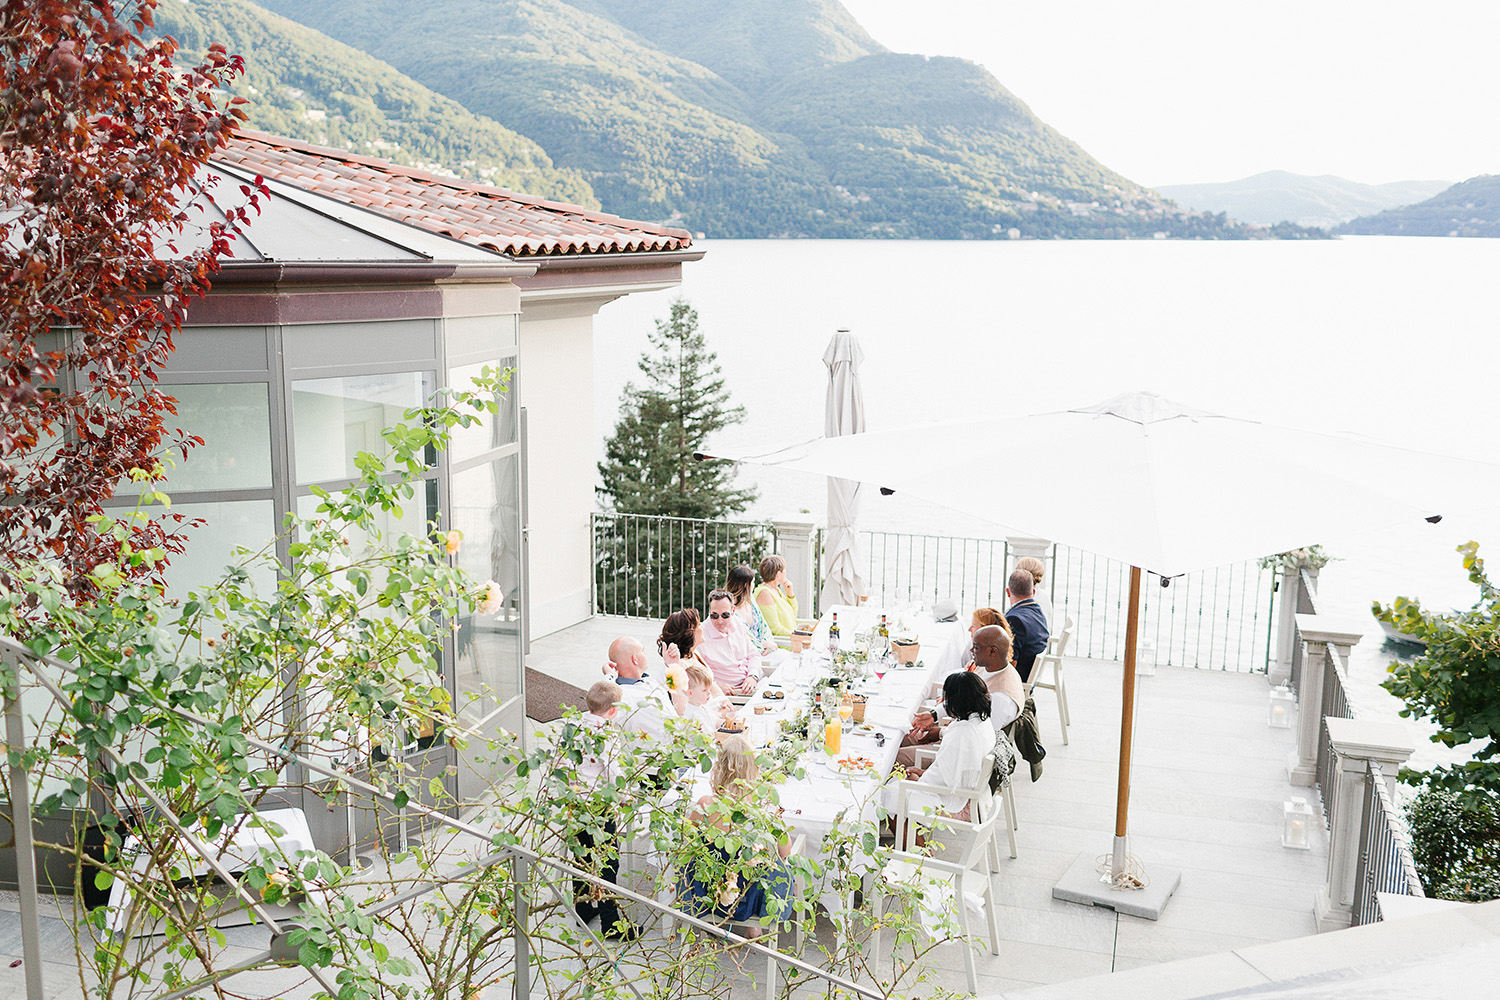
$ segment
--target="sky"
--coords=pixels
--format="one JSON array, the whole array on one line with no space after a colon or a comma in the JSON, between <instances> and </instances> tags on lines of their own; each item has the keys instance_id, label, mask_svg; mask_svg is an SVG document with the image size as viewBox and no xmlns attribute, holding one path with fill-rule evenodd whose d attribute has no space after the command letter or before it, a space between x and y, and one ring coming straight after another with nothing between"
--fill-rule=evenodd
<instances>
[{"instance_id":1,"label":"sky","mask_svg":"<svg viewBox=\"0 0 1500 1000\"><path fill-rule=\"evenodd\" d=\"M1276 168L1302 174L1332 174L1369 184L1414 179L1457 181L1500 170L1500 76L1494 49L1500 34L1500 0L1255 0L920 0L841 0L878 42L895 51L963 57L982 64L1042 118L1107 166L1146 186L1233 180Z\"/></svg>"}]
</instances>

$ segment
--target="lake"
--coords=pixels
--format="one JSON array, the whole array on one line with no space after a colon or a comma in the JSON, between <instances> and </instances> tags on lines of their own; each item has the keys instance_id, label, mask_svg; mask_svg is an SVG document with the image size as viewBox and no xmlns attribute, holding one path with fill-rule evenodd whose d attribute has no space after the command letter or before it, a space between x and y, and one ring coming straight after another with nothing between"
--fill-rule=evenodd
<instances>
[{"instance_id":1,"label":"lake","mask_svg":"<svg viewBox=\"0 0 1500 1000\"><path fill-rule=\"evenodd\" d=\"M1354 431L1391 444L1479 457L1493 456L1495 379L1500 369L1500 240L1364 238L1299 242L1055 241L978 242L792 241L700 241L706 259L685 266L683 285L671 291L628 296L600 311L595 334L595 409L599 441L612 431L621 392L656 320L679 294L699 309L702 329L746 418L722 443L784 444L821 434L827 372L820 357L835 329L850 328L866 353L862 373L870 429L927 421L1065 409L1136 390L1152 391L1201 409L1324 431ZM1353 681L1362 706L1386 715L1394 704L1377 686L1391 653L1368 611L1370 600L1412 595L1432 609L1471 605L1476 595L1453 549L1465 540L1500 541L1500 519L1493 510L1324 543L1342 560L1323 570L1320 597L1330 613L1368 635L1355 652ZM862 525L884 530L996 537L995 526L916 501L875 497L865 502ZM751 517L809 516L822 521L826 494L821 478L748 467L743 474L761 489ZM1267 503L1288 502L1315 484L1265 482L1247 467L1243 488L1263 492ZM1065 462L1044 474L1082 489L1103 487ZM1370 468L1364 476L1419 476L1415 468ZM1415 764L1440 759L1424 746Z\"/></svg>"}]
</instances>

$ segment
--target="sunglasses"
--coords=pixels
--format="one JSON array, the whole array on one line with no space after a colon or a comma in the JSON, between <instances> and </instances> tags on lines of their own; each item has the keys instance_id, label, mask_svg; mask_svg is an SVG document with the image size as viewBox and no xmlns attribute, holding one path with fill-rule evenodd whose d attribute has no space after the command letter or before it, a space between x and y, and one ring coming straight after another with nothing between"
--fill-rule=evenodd
<instances>
[{"instance_id":1,"label":"sunglasses","mask_svg":"<svg viewBox=\"0 0 1500 1000\"><path fill-rule=\"evenodd\" d=\"M711 619L727 619L733 617L734 612L725 612L721 613L717 612L710 612L708 617Z\"/></svg>"}]
</instances>

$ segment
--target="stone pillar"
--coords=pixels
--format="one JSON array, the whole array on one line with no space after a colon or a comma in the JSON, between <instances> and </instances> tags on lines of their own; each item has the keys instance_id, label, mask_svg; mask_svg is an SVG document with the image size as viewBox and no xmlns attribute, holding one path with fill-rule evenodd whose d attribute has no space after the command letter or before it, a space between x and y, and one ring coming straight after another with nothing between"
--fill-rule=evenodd
<instances>
[{"instance_id":1,"label":"stone pillar","mask_svg":"<svg viewBox=\"0 0 1500 1000\"><path fill-rule=\"evenodd\" d=\"M772 520L772 524L777 540L777 551L787 562L786 574L797 596L800 617L811 618L815 599L814 588L815 553L813 539L815 526L812 522Z\"/></svg>"},{"instance_id":2,"label":"stone pillar","mask_svg":"<svg viewBox=\"0 0 1500 1000\"><path fill-rule=\"evenodd\" d=\"M1364 816L1369 790L1369 762L1373 760L1383 765L1389 792L1393 792L1397 771L1416 749L1405 726L1397 723L1329 717L1326 721L1335 758L1333 788L1322 790L1332 818L1326 883L1316 891L1315 915L1319 932L1349 927L1352 922Z\"/></svg>"},{"instance_id":3,"label":"stone pillar","mask_svg":"<svg viewBox=\"0 0 1500 1000\"><path fill-rule=\"evenodd\" d=\"M1291 677L1293 652L1296 639L1296 619L1298 598L1301 587L1301 572L1283 566L1278 572L1280 595L1278 615L1277 645L1273 662L1268 673L1269 683L1273 686L1289 685Z\"/></svg>"},{"instance_id":4,"label":"stone pillar","mask_svg":"<svg viewBox=\"0 0 1500 1000\"><path fill-rule=\"evenodd\" d=\"M1304 655L1298 695L1298 736L1295 757L1289 764L1288 777L1292 784L1307 787L1315 786L1318 750L1322 730L1324 675L1330 646L1334 647L1346 663L1350 651L1362 637L1362 633L1330 630L1322 621L1322 616L1295 615L1296 629L1304 646Z\"/></svg>"},{"instance_id":5,"label":"stone pillar","mask_svg":"<svg viewBox=\"0 0 1500 1000\"><path fill-rule=\"evenodd\" d=\"M1015 562L1024 557L1031 556L1045 561L1050 552L1053 543L1048 540L1026 536L1007 536L1006 540L1011 558L1011 566L1006 568L1007 575L1014 566Z\"/></svg>"}]
</instances>

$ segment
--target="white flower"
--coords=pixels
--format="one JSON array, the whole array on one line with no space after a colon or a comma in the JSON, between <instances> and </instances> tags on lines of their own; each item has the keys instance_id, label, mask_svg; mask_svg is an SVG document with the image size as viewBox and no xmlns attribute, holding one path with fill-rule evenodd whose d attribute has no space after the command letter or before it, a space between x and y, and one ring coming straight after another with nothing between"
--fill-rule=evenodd
<instances>
[{"instance_id":1,"label":"white flower","mask_svg":"<svg viewBox=\"0 0 1500 1000\"><path fill-rule=\"evenodd\" d=\"M479 613L487 615L497 613L504 604L504 595L499 585L495 581L491 580L486 582L483 593L477 609Z\"/></svg>"}]
</instances>

